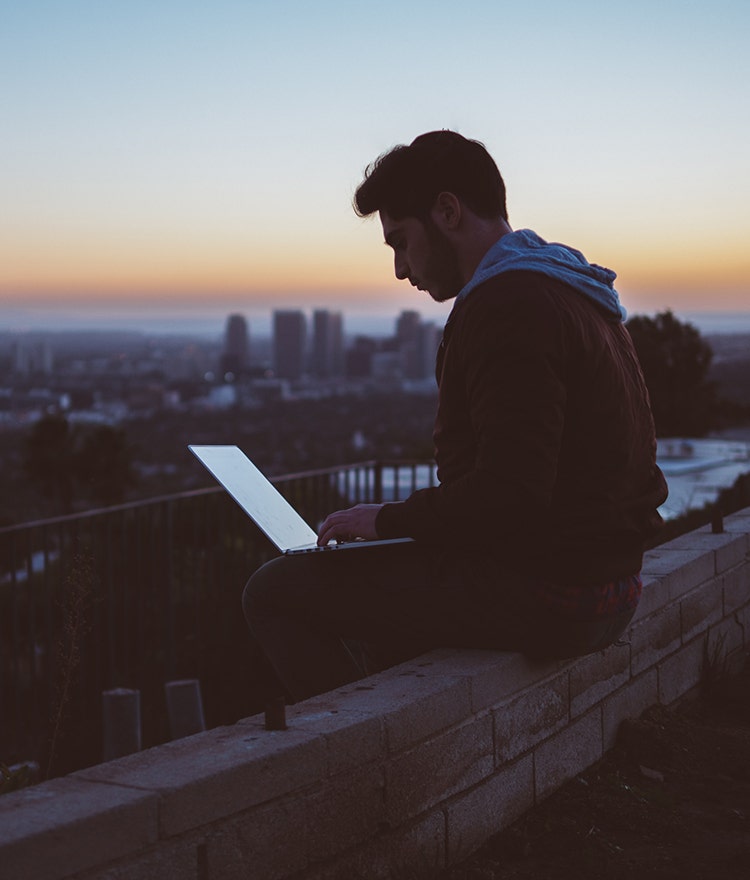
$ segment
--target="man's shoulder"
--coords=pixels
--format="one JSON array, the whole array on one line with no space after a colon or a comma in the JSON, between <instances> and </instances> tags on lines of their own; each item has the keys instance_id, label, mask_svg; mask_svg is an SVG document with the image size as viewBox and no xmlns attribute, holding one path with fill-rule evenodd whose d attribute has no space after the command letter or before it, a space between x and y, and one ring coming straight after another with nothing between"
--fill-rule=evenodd
<instances>
[{"instance_id":1,"label":"man's shoulder","mask_svg":"<svg viewBox=\"0 0 750 880\"><path fill-rule=\"evenodd\" d=\"M561 308L565 308L567 297L575 293L566 285L539 272L523 269L507 271L486 280L471 291L461 305L464 319L474 320L495 315L500 318L505 317L518 320L523 316L540 318L544 314L558 314Z\"/></svg>"}]
</instances>

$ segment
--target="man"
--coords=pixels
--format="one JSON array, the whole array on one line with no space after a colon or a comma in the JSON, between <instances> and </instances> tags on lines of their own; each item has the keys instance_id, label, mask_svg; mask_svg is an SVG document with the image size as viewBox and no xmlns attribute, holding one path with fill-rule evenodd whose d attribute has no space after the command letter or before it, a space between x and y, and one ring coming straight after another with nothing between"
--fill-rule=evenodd
<instances>
[{"instance_id":1,"label":"man","mask_svg":"<svg viewBox=\"0 0 750 880\"><path fill-rule=\"evenodd\" d=\"M613 284L615 273L590 263L576 250L545 242L530 230L513 231L509 225L502 177L483 145L449 131L437 131L382 155L369 169L354 198L360 217L379 212L386 243L394 253L395 275L440 301L456 298L436 360L439 395L434 437L439 486L416 491L402 503L360 505L330 514L320 528L319 541L411 537L414 542L365 550L280 558L261 568L247 585L243 604L250 626L289 697L297 700L351 681L359 673L340 636L416 651L439 646L518 650L534 656L564 658L601 650L620 636L633 616L641 591L640 573L644 543L661 522L656 508L666 499L666 485L655 461L655 435L646 389Z\"/></svg>"}]
</instances>

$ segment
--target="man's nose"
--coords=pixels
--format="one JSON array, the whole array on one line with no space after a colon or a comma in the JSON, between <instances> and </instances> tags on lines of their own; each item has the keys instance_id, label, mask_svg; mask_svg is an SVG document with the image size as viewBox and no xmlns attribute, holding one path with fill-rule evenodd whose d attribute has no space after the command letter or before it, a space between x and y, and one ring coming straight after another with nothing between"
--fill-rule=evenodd
<instances>
[{"instance_id":1,"label":"man's nose","mask_svg":"<svg viewBox=\"0 0 750 880\"><path fill-rule=\"evenodd\" d=\"M394 269L395 275L398 280L406 280L409 276L409 269L407 261L402 256L397 254L394 259Z\"/></svg>"}]
</instances>

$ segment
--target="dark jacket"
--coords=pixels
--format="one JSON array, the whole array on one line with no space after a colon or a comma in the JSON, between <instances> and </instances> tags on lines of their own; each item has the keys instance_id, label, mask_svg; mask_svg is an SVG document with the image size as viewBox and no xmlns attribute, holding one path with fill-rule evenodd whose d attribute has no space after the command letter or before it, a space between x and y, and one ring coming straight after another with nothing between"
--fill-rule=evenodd
<instances>
[{"instance_id":1,"label":"dark jacket","mask_svg":"<svg viewBox=\"0 0 750 880\"><path fill-rule=\"evenodd\" d=\"M408 536L430 543L464 542L469 553L481 548L500 556L509 568L564 584L599 584L640 571L644 541L662 523L656 509L667 497L666 483L655 461L656 444L647 391L630 337L621 322L566 284L532 271L511 271L484 282L455 306L446 326L437 361L439 399L434 434L439 486L416 491L404 502L388 504L379 512L375 526L382 537Z\"/></svg>"}]
</instances>

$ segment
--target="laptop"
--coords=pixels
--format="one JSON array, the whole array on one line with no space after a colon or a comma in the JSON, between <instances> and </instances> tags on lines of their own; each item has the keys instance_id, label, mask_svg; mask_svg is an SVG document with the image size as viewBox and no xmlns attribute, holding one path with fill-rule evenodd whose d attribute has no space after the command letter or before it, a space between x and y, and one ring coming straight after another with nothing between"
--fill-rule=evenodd
<instances>
[{"instance_id":1,"label":"laptop","mask_svg":"<svg viewBox=\"0 0 750 880\"><path fill-rule=\"evenodd\" d=\"M225 445L188 445L190 450L234 499L282 554L293 554L357 549L361 548L412 542L412 538L400 538L376 540L357 540L341 543L331 543L321 547L316 544L317 534L244 453L237 446Z\"/></svg>"}]
</instances>

